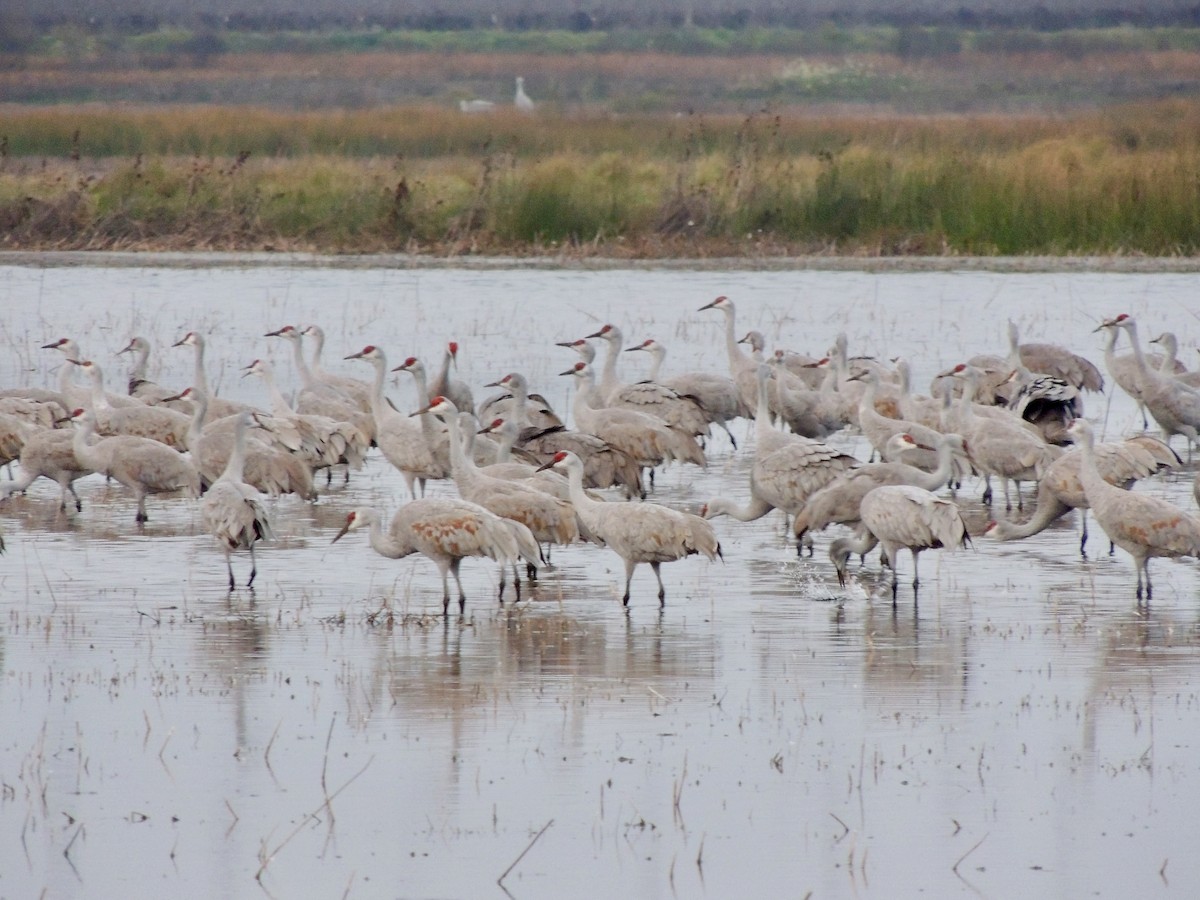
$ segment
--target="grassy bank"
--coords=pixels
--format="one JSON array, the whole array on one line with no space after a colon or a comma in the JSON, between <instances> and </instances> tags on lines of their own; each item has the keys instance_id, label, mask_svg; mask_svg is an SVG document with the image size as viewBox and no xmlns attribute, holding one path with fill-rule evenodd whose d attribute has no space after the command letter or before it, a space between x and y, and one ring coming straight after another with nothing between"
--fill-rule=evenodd
<instances>
[{"instance_id":1,"label":"grassy bank","mask_svg":"<svg viewBox=\"0 0 1200 900\"><path fill-rule=\"evenodd\" d=\"M794 252L1020 254L1194 254L1200 244L1200 103L1177 102L1070 118L866 118L708 117L571 120L509 116L465 117L434 109L328 116L206 109L101 112L71 110L7 111L0 160L0 246L7 248L188 248L530 253L553 250L635 256Z\"/></svg>"}]
</instances>

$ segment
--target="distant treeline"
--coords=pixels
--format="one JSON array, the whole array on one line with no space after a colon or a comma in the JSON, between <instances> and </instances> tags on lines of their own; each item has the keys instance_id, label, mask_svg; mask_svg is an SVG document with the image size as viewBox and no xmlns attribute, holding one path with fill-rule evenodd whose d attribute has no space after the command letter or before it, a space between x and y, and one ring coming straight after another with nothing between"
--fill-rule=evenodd
<instances>
[{"instance_id":1,"label":"distant treeline","mask_svg":"<svg viewBox=\"0 0 1200 900\"><path fill-rule=\"evenodd\" d=\"M213 31L308 31L338 29L437 30L505 29L514 31L697 28L816 28L828 23L837 25L952 26L967 28L1015 28L1048 31L1128 25L1151 27L1200 24L1200 5L1193 0L1162 0L1123 6L1108 0L948 0L813 0L804 3L785 0L670 0L651 4L638 0L578 0L568 3L545 0L278 0L211 4L189 0L98 0L83 5L74 0L6 0L0 12L0 33L11 42L14 36L42 33L62 26L79 26L90 30L134 34L175 27L201 28Z\"/></svg>"}]
</instances>

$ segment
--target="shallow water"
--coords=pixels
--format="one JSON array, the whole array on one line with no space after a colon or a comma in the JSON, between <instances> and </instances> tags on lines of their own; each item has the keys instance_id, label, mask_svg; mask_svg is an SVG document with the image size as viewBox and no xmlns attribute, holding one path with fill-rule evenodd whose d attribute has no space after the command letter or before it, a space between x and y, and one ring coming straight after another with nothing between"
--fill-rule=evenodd
<instances>
[{"instance_id":1,"label":"shallow water","mask_svg":"<svg viewBox=\"0 0 1200 900\"><path fill-rule=\"evenodd\" d=\"M1 559L0 896L502 896L496 880L529 848L502 883L513 896L982 896L1193 895L1200 885L1191 821L1200 801L1200 656L1195 562L1156 561L1153 606L1135 606L1133 564L1093 527L1090 560L1080 560L1075 515L1031 540L924 556L919 604L904 579L894 608L874 556L840 592L820 535L815 557L796 560L777 514L749 524L717 519L725 564L693 559L664 566L668 604L659 611L651 572L639 569L629 612L621 609L622 567L616 555L590 547L559 548L528 603L496 607L494 564L466 561L467 617L442 620L437 570L421 557L395 562L374 555L361 534L328 543L351 507L402 503L403 481L376 455L363 472L310 506L286 497L275 505L280 540L260 550L258 590L226 596L223 558L188 501L150 498L150 524L136 530L131 501L96 477L80 482L83 513L58 514L56 489L45 482L0 507L9 553ZM460 341L462 375L476 389L517 367L563 411L572 355L552 345L616 322L631 343L652 335L670 348L666 371L725 367L721 314L696 309L721 293L738 302L738 330L762 329L771 345L819 353L844 329L853 351L911 358L918 384L975 352L1004 352L1006 319L1020 322L1025 339L1061 342L1101 363L1097 320L1123 311L1139 316L1145 334L1170 327L1188 349L1198 341L1197 275L937 273L75 268L5 268L0 279L0 384L53 385L60 358L39 345L70 335L122 385L126 363L113 355L137 332L156 343L151 378L181 388L190 382L192 351L169 346L190 328L209 334L208 375L223 396L265 403L260 384L237 373L256 356L274 360L285 388L295 384L286 346L260 335L286 324L322 323L330 368L367 377L368 367L339 360L367 343L436 363L444 340ZM690 510L717 493L745 497L749 451L713 440L708 470L668 468L653 499ZM1089 414L1110 438L1141 427L1131 402L1089 396ZM1194 509L1191 466L1138 487ZM974 532L991 516L972 483L958 497ZM388 389L399 407L416 407L407 375ZM843 433L833 441L865 459L863 439Z\"/></svg>"}]
</instances>

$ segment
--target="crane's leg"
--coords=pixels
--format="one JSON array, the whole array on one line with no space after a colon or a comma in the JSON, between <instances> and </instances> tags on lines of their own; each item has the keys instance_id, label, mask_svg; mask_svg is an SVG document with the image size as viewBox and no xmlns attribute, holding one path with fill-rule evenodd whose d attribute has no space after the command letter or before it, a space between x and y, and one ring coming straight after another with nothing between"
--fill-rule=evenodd
<instances>
[{"instance_id":1,"label":"crane's leg","mask_svg":"<svg viewBox=\"0 0 1200 900\"><path fill-rule=\"evenodd\" d=\"M513 571L515 595L516 602L520 602L521 596L521 589L519 575L519 568L518 564L515 560L513 563Z\"/></svg>"},{"instance_id":2,"label":"crane's leg","mask_svg":"<svg viewBox=\"0 0 1200 900\"><path fill-rule=\"evenodd\" d=\"M502 560L499 566L500 575L499 590L499 597L498 597L500 605L503 606L503 597L506 584L507 571L506 562ZM518 584L518 591L519 589L519 581Z\"/></svg>"},{"instance_id":3,"label":"crane's leg","mask_svg":"<svg viewBox=\"0 0 1200 900\"><path fill-rule=\"evenodd\" d=\"M450 600L450 594L448 584L449 563L445 561L439 561L438 565L441 575L443 583L443 615L445 618L448 614L448 608Z\"/></svg>"},{"instance_id":4,"label":"crane's leg","mask_svg":"<svg viewBox=\"0 0 1200 900\"><path fill-rule=\"evenodd\" d=\"M629 603L631 594L631 582L637 563L631 560L625 560L626 580L626 589L623 598L623 605L627 607Z\"/></svg>"},{"instance_id":5,"label":"crane's leg","mask_svg":"<svg viewBox=\"0 0 1200 900\"><path fill-rule=\"evenodd\" d=\"M459 599L460 615L465 613L465 603L466 601L465 592L462 585L459 571L461 563L461 558L454 558L450 564L450 570L453 576L459 592Z\"/></svg>"},{"instance_id":6,"label":"crane's leg","mask_svg":"<svg viewBox=\"0 0 1200 900\"><path fill-rule=\"evenodd\" d=\"M985 484L985 488L980 500L986 505L990 505L992 501L993 495L990 478L990 474L984 474Z\"/></svg>"},{"instance_id":7,"label":"crane's leg","mask_svg":"<svg viewBox=\"0 0 1200 900\"><path fill-rule=\"evenodd\" d=\"M1142 563L1142 568L1145 574L1145 582L1146 588L1145 593L1145 597L1147 604L1152 598L1152 587L1148 568L1149 556Z\"/></svg>"},{"instance_id":8,"label":"crane's leg","mask_svg":"<svg viewBox=\"0 0 1200 900\"><path fill-rule=\"evenodd\" d=\"M1023 500L1021 492L1021 483L1019 479L1015 480L1017 503L1017 507L1019 511L1023 511Z\"/></svg>"},{"instance_id":9,"label":"crane's leg","mask_svg":"<svg viewBox=\"0 0 1200 900\"><path fill-rule=\"evenodd\" d=\"M1088 529L1087 525L1088 511L1085 507L1080 509L1081 517L1081 529L1080 552L1082 558L1086 559L1086 546L1088 538Z\"/></svg>"},{"instance_id":10,"label":"crane's leg","mask_svg":"<svg viewBox=\"0 0 1200 900\"><path fill-rule=\"evenodd\" d=\"M232 592L236 589L236 583L232 569L230 552L226 548L225 555L229 580L229 591Z\"/></svg>"},{"instance_id":11,"label":"crane's leg","mask_svg":"<svg viewBox=\"0 0 1200 900\"><path fill-rule=\"evenodd\" d=\"M138 523L144 523L149 520L145 507L145 498L146 496L144 492L139 492L137 496L137 511L135 517L135 521Z\"/></svg>"},{"instance_id":12,"label":"crane's leg","mask_svg":"<svg viewBox=\"0 0 1200 900\"><path fill-rule=\"evenodd\" d=\"M733 434L730 430L725 422L723 421L717 423L727 434L735 451L738 447L736 440Z\"/></svg>"},{"instance_id":13,"label":"crane's leg","mask_svg":"<svg viewBox=\"0 0 1200 900\"><path fill-rule=\"evenodd\" d=\"M249 579L247 583L247 588L252 588L257 572L255 552L254 551L254 546L252 543L249 548L252 565Z\"/></svg>"},{"instance_id":14,"label":"crane's leg","mask_svg":"<svg viewBox=\"0 0 1200 900\"><path fill-rule=\"evenodd\" d=\"M665 607L665 588L662 581L660 569L661 563L657 562L653 562L650 564L658 581L659 587L658 597L660 602L660 608Z\"/></svg>"},{"instance_id":15,"label":"crane's leg","mask_svg":"<svg viewBox=\"0 0 1200 900\"><path fill-rule=\"evenodd\" d=\"M919 585L918 564L918 551L914 549L910 551L912 556L914 567L914 575L912 585L915 592Z\"/></svg>"}]
</instances>

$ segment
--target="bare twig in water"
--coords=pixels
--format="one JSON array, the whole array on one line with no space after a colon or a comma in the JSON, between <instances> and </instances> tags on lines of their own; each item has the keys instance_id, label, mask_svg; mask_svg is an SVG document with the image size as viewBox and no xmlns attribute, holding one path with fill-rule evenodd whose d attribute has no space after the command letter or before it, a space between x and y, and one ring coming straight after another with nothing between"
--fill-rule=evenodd
<instances>
[{"instance_id":1,"label":"bare twig in water","mask_svg":"<svg viewBox=\"0 0 1200 900\"><path fill-rule=\"evenodd\" d=\"M1164 859L1163 863L1159 871L1160 878L1164 883L1166 885L1170 885L1166 876L1166 871L1169 860L1169 857Z\"/></svg>"},{"instance_id":2,"label":"bare twig in water","mask_svg":"<svg viewBox=\"0 0 1200 900\"><path fill-rule=\"evenodd\" d=\"M261 876L269 865L282 849L302 830L307 826L310 821L316 819L319 812L324 809L367 770L373 761L373 755L365 764L338 789L326 797L317 809L305 815L289 835L272 850L268 851L263 847L260 866L255 876L256 881L261 882Z\"/></svg>"},{"instance_id":3,"label":"bare twig in water","mask_svg":"<svg viewBox=\"0 0 1200 900\"><path fill-rule=\"evenodd\" d=\"M82 884L82 878L70 856L70 850L84 828L83 823L80 822L74 834L66 846L63 851L63 855L70 866L72 871Z\"/></svg>"},{"instance_id":4,"label":"bare twig in water","mask_svg":"<svg viewBox=\"0 0 1200 900\"><path fill-rule=\"evenodd\" d=\"M237 825L240 820L240 818L235 811L227 799L224 802L227 808L233 817L233 820L226 832L226 838L230 834Z\"/></svg>"},{"instance_id":5,"label":"bare twig in water","mask_svg":"<svg viewBox=\"0 0 1200 900\"><path fill-rule=\"evenodd\" d=\"M959 875L958 869L960 864L980 846L985 841L989 834L990 833L985 833L985 835L961 856L959 858L952 867L952 871L957 875Z\"/></svg>"},{"instance_id":6,"label":"bare twig in water","mask_svg":"<svg viewBox=\"0 0 1200 900\"><path fill-rule=\"evenodd\" d=\"M549 827L554 823L553 817L541 828L526 847L500 876L497 880L497 883L502 889L504 880L532 848Z\"/></svg>"},{"instance_id":7,"label":"bare twig in water","mask_svg":"<svg viewBox=\"0 0 1200 900\"><path fill-rule=\"evenodd\" d=\"M844 829L843 834L836 838L835 842L839 842L845 838L847 834L849 834L850 830L847 824L839 817L835 813L830 812L831 817L835 819Z\"/></svg>"},{"instance_id":8,"label":"bare twig in water","mask_svg":"<svg viewBox=\"0 0 1200 900\"><path fill-rule=\"evenodd\" d=\"M264 760L267 770L271 774L273 779L276 779L270 761L270 753L279 731L282 724L282 718L274 730L270 739L264 751Z\"/></svg>"}]
</instances>

